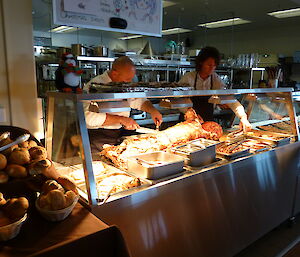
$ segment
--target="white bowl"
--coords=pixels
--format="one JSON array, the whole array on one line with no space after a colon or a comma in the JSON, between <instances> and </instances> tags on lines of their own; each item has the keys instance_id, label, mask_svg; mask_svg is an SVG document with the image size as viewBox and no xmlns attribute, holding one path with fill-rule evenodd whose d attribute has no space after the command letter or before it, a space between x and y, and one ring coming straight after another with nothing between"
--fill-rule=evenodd
<instances>
[{"instance_id":1,"label":"white bowl","mask_svg":"<svg viewBox=\"0 0 300 257\"><path fill-rule=\"evenodd\" d=\"M59 210L54 210L56 211L50 210L41 209L38 203L38 197L35 203L36 208L39 212L46 220L53 221L59 221L63 220L69 216L77 202L78 202L79 196L76 196L76 197L73 203L69 206L63 209Z\"/></svg>"},{"instance_id":2,"label":"white bowl","mask_svg":"<svg viewBox=\"0 0 300 257\"><path fill-rule=\"evenodd\" d=\"M15 222L7 225L5 226L1 226L0 229L0 241L6 241L11 239L17 236L20 231L22 225L26 219L27 218L27 214L25 214L22 218Z\"/></svg>"}]
</instances>

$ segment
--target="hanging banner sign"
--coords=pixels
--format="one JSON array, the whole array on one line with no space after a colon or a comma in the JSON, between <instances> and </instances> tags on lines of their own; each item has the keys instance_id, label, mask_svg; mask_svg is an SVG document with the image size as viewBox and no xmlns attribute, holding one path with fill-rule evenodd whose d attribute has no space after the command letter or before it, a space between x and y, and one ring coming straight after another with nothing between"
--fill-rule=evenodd
<instances>
[{"instance_id":1,"label":"hanging banner sign","mask_svg":"<svg viewBox=\"0 0 300 257\"><path fill-rule=\"evenodd\" d=\"M75 27L96 29L103 30L146 35L155 36L161 36L162 22L162 0L53 0L53 10L54 24L71 26Z\"/></svg>"}]
</instances>

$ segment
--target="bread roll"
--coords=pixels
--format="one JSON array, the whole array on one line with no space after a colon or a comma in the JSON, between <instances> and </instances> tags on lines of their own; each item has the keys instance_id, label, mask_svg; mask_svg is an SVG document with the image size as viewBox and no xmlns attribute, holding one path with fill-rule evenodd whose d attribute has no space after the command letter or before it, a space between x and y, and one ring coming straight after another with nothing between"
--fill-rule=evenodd
<instances>
[{"instance_id":1,"label":"bread roll","mask_svg":"<svg viewBox=\"0 0 300 257\"><path fill-rule=\"evenodd\" d=\"M6 203L6 201L2 193L0 191L0 207L4 206Z\"/></svg>"},{"instance_id":2,"label":"bread roll","mask_svg":"<svg viewBox=\"0 0 300 257\"><path fill-rule=\"evenodd\" d=\"M33 160L38 159L46 159L47 157L47 153L45 148L40 146L34 146L36 147L31 147L29 150L30 155Z\"/></svg>"},{"instance_id":3,"label":"bread roll","mask_svg":"<svg viewBox=\"0 0 300 257\"><path fill-rule=\"evenodd\" d=\"M5 156L6 155L0 154L0 170L2 170L6 167L7 163L7 160Z\"/></svg>"},{"instance_id":4,"label":"bread roll","mask_svg":"<svg viewBox=\"0 0 300 257\"><path fill-rule=\"evenodd\" d=\"M66 206L64 207L68 207L73 204L75 199L77 195L72 191L67 191L65 194L66 202Z\"/></svg>"},{"instance_id":5,"label":"bread roll","mask_svg":"<svg viewBox=\"0 0 300 257\"><path fill-rule=\"evenodd\" d=\"M22 166L15 164L9 164L8 166L7 164L6 170L9 176L16 178L23 178L27 176L28 174L26 168Z\"/></svg>"},{"instance_id":6,"label":"bread roll","mask_svg":"<svg viewBox=\"0 0 300 257\"><path fill-rule=\"evenodd\" d=\"M41 209L47 210L51 210L51 206L49 202L48 201L47 195L42 194L38 199L38 204Z\"/></svg>"},{"instance_id":7,"label":"bread roll","mask_svg":"<svg viewBox=\"0 0 300 257\"><path fill-rule=\"evenodd\" d=\"M29 146L29 142L27 141L20 143L17 145L21 148L28 148Z\"/></svg>"},{"instance_id":8,"label":"bread roll","mask_svg":"<svg viewBox=\"0 0 300 257\"><path fill-rule=\"evenodd\" d=\"M54 180L47 180L43 185L42 190L43 194L48 194L48 192L52 191L50 190L55 190L55 189L59 190L63 193L65 192L63 187L58 183Z\"/></svg>"},{"instance_id":9,"label":"bread roll","mask_svg":"<svg viewBox=\"0 0 300 257\"><path fill-rule=\"evenodd\" d=\"M76 184L74 183L72 179L66 176L61 176L57 178L57 182L63 186L66 191L69 191L70 190L76 193L77 195L78 191L76 187Z\"/></svg>"},{"instance_id":10,"label":"bread roll","mask_svg":"<svg viewBox=\"0 0 300 257\"><path fill-rule=\"evenodd\" d=\"M5 183L8 181L9 177L7 173L3 171L0 171L0 184Z\"/></svg>"},{"instance_id":11,"label":"bread roll","mask_svg":"<svg viewBox=\"0 0 300 257\"><path fill-rule=\"evenodd\" d=\"M0 147L4 146L13 142L9 137L0 141ZM11 153L13 149L17 147L17 145L16 145L14 146L13 146L1 152L1 154L6 155L4 156L8 156Z\"/></svg>"},{"instance_id":12,"label":"bread roll","mask_svg":"<svg viewBox=\"0 0 300 257\"><path fill-rule=\"evenodd\" d=\"M48 203L50 203L51 209L54 210L59 210L65 208L66 204L66 202L65 195L59 190L52 190L46 195Z\"/></svg>"},{"instance_id":13,"label":"bread roll","mask_svg":"<svg viewBox=\"0 0 300 257\"><path fill-rule=\"evenodd\" d=\"M29 204L28 200L24 197L19 197L21 198L15 198L9 199L5 205L3 206L3 210L6 215L11 219L13 220L17 220L23 217L25 214L29 206Z\"/></svg>"},{"instance_id":14,"label":"bread roll","mask_svg":"<svg viewBox=\"0 0 300 257\"><path fill-rule=\"evenodd\" d=\"M12 221L2 212L0 212L0 227L6 226L12 223Z\"/></svg>"},{"instance_id":15,"label":"bread roll","mask_svg":"<svg viewBox=\"0 0 300 257\"><path fill-rule=\"evenodd\" d=\"M37 144L34 140L30 140L28 143L28 148L33 148L31 147L39 146Z\"/></svg>"},{"instance_id":16,"label":"bread roll","mask_svg":"<svg viewBox=\"0 0 300 257\"><path fill-rule=\"evenodd\" d=\"M43 174L47 168L48 169L52 165L51 161L50 161L46 159L41 159L39 160L35 160L29 165L28 170L30 175L36 175Z\"/></svg>"},{"instance_id":17,"label":"bread roll","mask_svg":"<svg viewBox=\"0 0 300 257\"><path fill-rule=\"evenodd\" d=\"M24 165L30 162L30 156L29 151L25 148L21 148L17 147L19 148L14 149L9 156L8 161L11 165L12 164Z\"/></svg>"}]
</instances>

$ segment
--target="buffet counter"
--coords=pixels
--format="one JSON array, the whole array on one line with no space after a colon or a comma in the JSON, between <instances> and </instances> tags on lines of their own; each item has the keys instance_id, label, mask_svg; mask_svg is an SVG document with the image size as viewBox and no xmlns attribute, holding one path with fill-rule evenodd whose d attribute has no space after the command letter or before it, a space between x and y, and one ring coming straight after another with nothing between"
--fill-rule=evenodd
<instances>
[{"instance_id":1,"label":"buffet counter","mask_svg":"<svg viewBox=\"0 0 300 257\"><path fill-rule=\"evenodd\" d=\"M299 110L293 106L292 88L277 89L225 90L196 91L186 90L181 91L151 90L140 92L123 92L84 94L80 95L56 93L50 93L48 97L48 111L47 150L59 171L70 176L75 180L82 198L96 216L108 224L116 224L124 235L133 256L232 256L284 221L294 216L298 211L297 194L298 186L297 181L300 164L300 149L298 119ZM85 123L84 104L94 101L106 103L105 112L114 111L107 103L114 102L114 106L123 99L134 98L163 99L171 102L176 98L185 98L200 95L213 95L219 102L241 96L250 121L254 126L253 131L237 136L234 122L231 129L222 138L214 123L201 124L196 120L181 122L162 131L128 137L119 145L106 147L101 153L92 156L87 128ZM210 159L192 166L191 155L200 152L196 160L205 153ZM264 110L275 110L282 115L282 120L271 119L272 113ZM183 151L197 149L187 154ZM172 170L167 168L172 164Z\"/></svg>"}]
</instances>

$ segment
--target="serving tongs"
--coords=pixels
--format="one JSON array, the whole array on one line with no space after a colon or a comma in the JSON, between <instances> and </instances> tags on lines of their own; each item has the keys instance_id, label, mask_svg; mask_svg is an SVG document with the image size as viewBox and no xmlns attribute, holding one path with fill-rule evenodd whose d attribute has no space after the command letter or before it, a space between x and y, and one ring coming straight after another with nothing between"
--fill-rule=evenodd
<instances>
[{"instance_id":1,"label":"serving tongs","mask_svg":"<svg viewBox=\"0 0 300 257\"><path fill-rule=\"evenodd\" d=\"M242 129L238 129L240 130L234 131L232 132L227 134L227 137L232 138L242 136L244 133Z\"/></svg>"},{"instance_id":2,"label":"serving tongs","mask_svg":"<svg viewBox=\"0 0 300 257\"><path fill-rule=\"evenodd\" d=\"M0 152L1 152L11 147L20 143L22 143L26 141L30 138L30 134L25 134L21 136L20 136L14 141L13 142L1 147L0 148Z\"/></svg>"},{"instance_id":3,"label":"serving tongs","mask_svg":"<svg viewBox=\"0 0 300 257\"><path fill-rule=\"evenodd\" d=\"M229 150L229 152L231 152L237 148L237 147L241 145L246 141L249 139L244 139L238 142L233 143L233 144L237 144L227 150Z\"/></svg>"},{"instance_id":4,"label":"serving tongs","mask_svg":"<svg viewBox=\"0 0 300 257\"><path fill-rule=\"evenodd\" d=\"M3 140L7 139L10 135L10 132L5 132L1 134L0 137L0 142Z\"/></svg>"},{"instance_id":5,"label":"serving tongs","mask_svg":"<svg viewBox=\"0 0 300 257\"><path fill-rule=\"evenodd\" d=\"M137 157L135 158L136 160L140 165L145 166L142 164L147 164L149 166L154 166L154 164L144 160Z\"/></svg>"},{"instance_id":6,"label":"serving tongs","mask_svg":"<svg viewBox=\"0 0 300 257\"><path fill-rule=\"evenodd\" d=\"M112 187L108 192L106 196L101 203L101 205L106 203L109 198L110 197L112 193L115 188L115 186L112 186Z\"/></svg>"}]
</instances>

